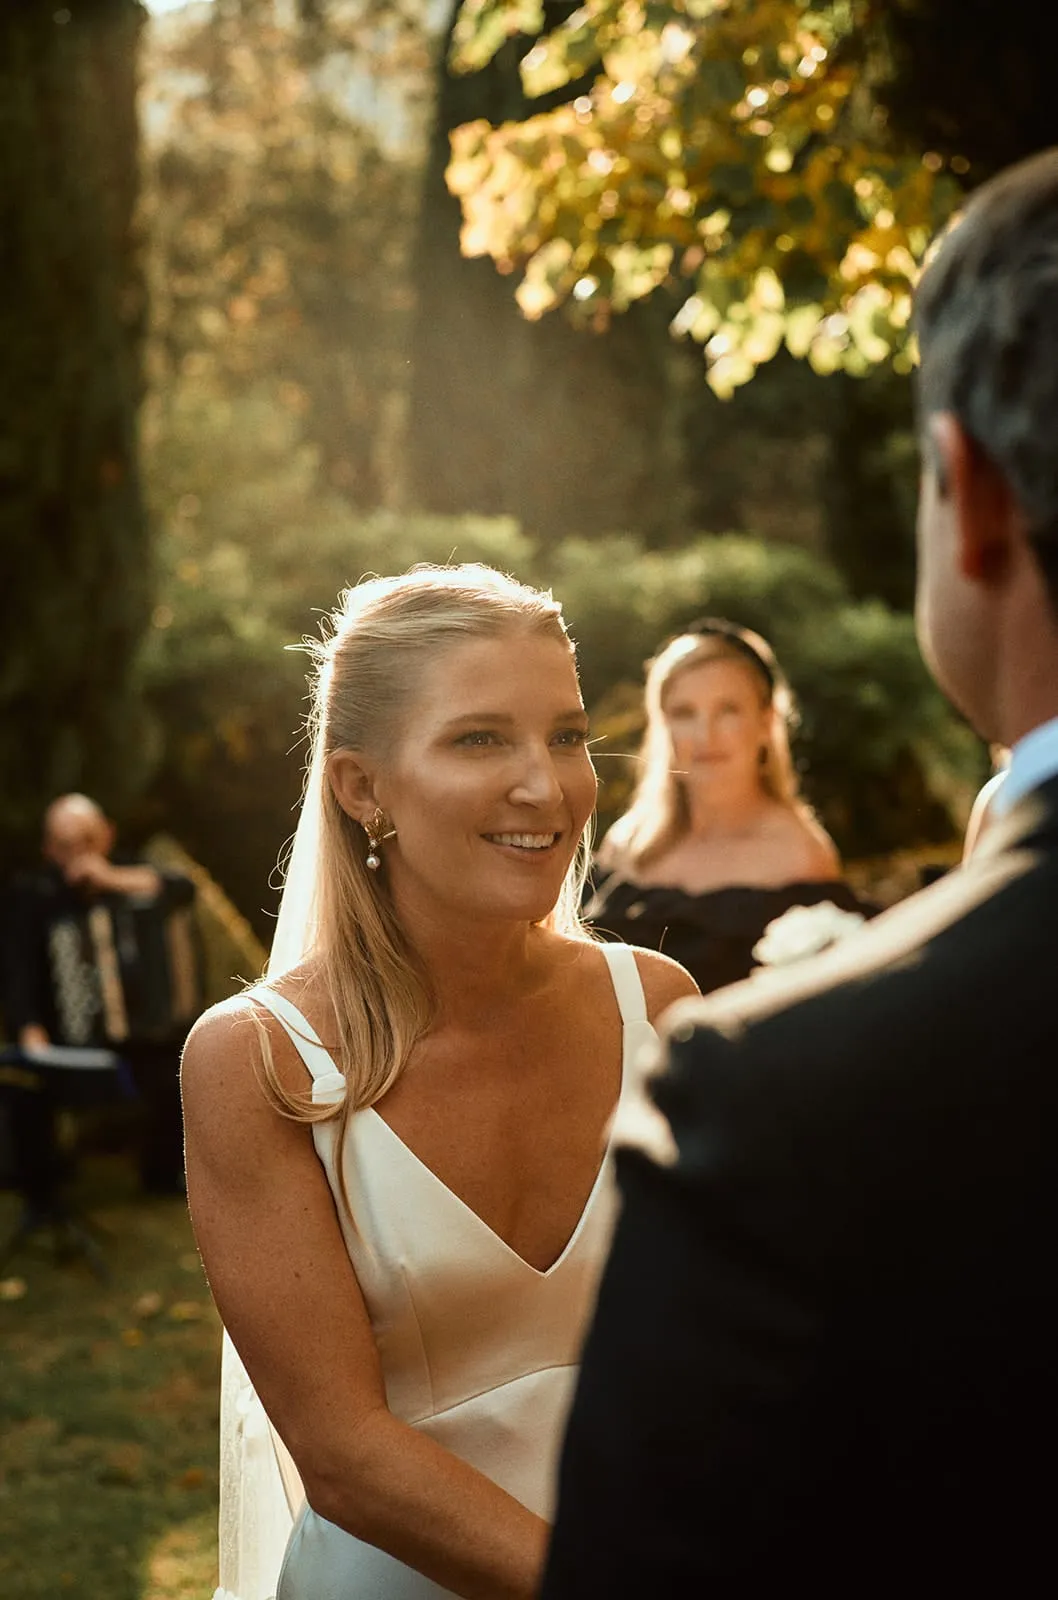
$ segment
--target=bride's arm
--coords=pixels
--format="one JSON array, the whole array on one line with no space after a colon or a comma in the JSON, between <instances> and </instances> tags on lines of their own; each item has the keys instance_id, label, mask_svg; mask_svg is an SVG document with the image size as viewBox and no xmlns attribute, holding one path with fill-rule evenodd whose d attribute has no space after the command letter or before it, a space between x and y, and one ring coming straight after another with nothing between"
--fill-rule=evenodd
<instances>
[{"instance_id":1,"label":"bride's arm","mask_svg":"<svg viewBox=\"0 0 1058 1600\"><path fill-rule=\"evenodd\" d=\"M188 1192L195 1232L216 1303L267 1412L291 1452L314 1511L468 1600L528 1600L540 1582L548 1525L490 1480L390 1413L366 1308L337 1221L332 1196L307 1127L283 1118L268 1104L254 1070L257 1031L248 1023L245 1003L232 1003L200 1021L187 1044L182 1068ZM308 1081L285 1036L271 1030L276 1067L293 1088Z\"/></svg>"}]
</instances>

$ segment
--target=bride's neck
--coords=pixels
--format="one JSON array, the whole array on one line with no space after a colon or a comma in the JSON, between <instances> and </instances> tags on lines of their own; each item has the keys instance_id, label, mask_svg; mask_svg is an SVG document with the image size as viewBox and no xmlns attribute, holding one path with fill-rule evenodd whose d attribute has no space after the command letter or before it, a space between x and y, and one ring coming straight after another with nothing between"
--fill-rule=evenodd
<instances>
[{"instance_id":1,"label":"bride's neck","mask_svg":"<svg viewBox=\"0 0 1058 1600\"><path fill-rule=\"evenodd\" d=\"M510 1003L536 987L540 980L542 944L541 930L529 923L459 918L446 913L443 917L424 915L401 919L416 952L425 967L442 1019L457 1020L496 1008L497 1002Z\"/></svg>"}]
</instances>

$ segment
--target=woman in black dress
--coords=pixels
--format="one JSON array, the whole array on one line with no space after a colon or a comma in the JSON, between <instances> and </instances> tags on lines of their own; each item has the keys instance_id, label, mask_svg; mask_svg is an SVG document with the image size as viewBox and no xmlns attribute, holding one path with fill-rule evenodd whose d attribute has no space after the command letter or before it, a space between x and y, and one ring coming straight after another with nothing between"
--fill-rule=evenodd
<instances>
[{"instance_id":1,"label":"woman in black dress","mask_svg":"<svg viewBox=\"0 0 1058 1600\"><path fill-rule=\"evenodd\" d=\"M842 879L835 846L799 795L787 736L794 709L792 695L768 643L756 633L719 619L706 619L666 645L649 667L646 685L647 726L641 752L642 774L628 810L611 828L597 856L596 889L587 913L599 934L659 949L682 964L706 993L746 977L756 964L752 951L768 924L793 907L831 902L843 910L866 910Z\"/></svg>"}]
</instances>

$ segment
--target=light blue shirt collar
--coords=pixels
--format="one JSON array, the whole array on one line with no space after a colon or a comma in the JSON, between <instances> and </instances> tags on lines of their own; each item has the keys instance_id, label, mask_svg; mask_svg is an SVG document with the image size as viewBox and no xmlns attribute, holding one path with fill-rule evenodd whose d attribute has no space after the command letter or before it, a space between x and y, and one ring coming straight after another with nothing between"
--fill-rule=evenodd
<instances>
[{"instance_id":1,"label":"light blue shirt collar","mask_svg":"<svg viewBox=\"0 0 1058 1600\"><path fill-rule=\"evenodd\" d=\"M991 809L995 815L1004 815L1024 796L1058 773L1058 716L1038 726L1014 745L1006 775L991 800Z\"/></svg>"}]
</instances>

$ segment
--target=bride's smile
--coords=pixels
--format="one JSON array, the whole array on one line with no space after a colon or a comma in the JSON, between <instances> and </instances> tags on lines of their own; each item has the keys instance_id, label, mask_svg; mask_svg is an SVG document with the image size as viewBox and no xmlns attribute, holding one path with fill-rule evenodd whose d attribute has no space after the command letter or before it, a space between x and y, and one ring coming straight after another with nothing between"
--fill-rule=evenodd
<instances>
[{"instance_id":1,"label":"bride's smile","mask_svg":"<svg viewBox=\"0 0 1058 1600\"><path fill-rule=\"evenodd\" d=\"M339 752L333 759L339 798L350 809L361 807L364 769L371 784L371 802L382 809L392 834L383 846L386 880L403 916L426 906L463 916L536 922L550 913L595 803L596 782L587 747L588 727L572 656L561 641L521 631L454 643L434 660L412 702L385 760L372 767L359 757Z\"/></svg>"}]
</instances>

